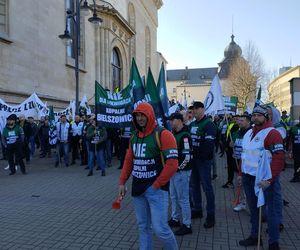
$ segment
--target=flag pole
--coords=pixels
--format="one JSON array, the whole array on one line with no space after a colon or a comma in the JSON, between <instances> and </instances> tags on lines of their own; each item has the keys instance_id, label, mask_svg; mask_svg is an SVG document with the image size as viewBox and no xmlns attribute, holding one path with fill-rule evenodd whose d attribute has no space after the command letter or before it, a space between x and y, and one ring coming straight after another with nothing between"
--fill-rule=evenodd
<instances>
[{"instance_id":1,"label":"flag pole","mask_svg":"<svg viewBox=\"0 0 300 250\"><path fill-rule=\"evenodd\" d=\"M261 233L261 229L262 213L262 206L260 206L259 209L259 223L258 234L257 249L258 250L260 249Z\"/></svg>"}]
</instances>

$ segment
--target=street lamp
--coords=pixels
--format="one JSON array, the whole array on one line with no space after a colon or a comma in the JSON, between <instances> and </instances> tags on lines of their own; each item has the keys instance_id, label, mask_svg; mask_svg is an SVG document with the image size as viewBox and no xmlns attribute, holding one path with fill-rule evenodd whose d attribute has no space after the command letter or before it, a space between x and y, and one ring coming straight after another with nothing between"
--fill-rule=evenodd
<instances>
[{"instance_id":1,"label":"street lamp","mask_svg":"<svg viewBox=\"0 0 300 250\"><path fill-rule=\"evenodd\" d=\"M96 26L102 25L101 24L103 20L99 17L97 16L96 11L96 5L95 0L93 0L93 7L90 7L87 0L76 0L76 11L67 10L66 13L66 25L64 33L58 36L64 43L67 47L73 43L74 45L75 67L76 92L76 96L75 101L76 102L75 107L76 108L75 112L78 112L79 98L79 66L80 44L80 17L82 11L82 15L86 16L90 15L92 9L93 11L93 16L88 19L88 21L92 23ZM72 37L69 31L68 23L68 19L71 19L74 23L75 28L74 31L74 37Z\"/></svg>"},{"instance_id":2,"label":"street lamp","mask_svg":"<svg viewBox=\"0 0 300 250\"><path fill-rule=\"evenodd\" d=\"M188 103L187 94L186 87L184 86L183 94L181 94L184 98L184 105L186 109L187 107L187 103L188 105L187 101ZM188 91L188 98L190 98L190 94Z\"/></svg>"}]
</instances>

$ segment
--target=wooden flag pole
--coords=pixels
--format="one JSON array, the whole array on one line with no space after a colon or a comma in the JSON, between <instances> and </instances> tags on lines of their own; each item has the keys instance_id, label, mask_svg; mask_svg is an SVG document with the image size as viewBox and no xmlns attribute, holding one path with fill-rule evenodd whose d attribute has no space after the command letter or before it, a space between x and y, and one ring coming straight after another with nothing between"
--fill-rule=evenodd
<instances>
[{"instance_id":1,"label":"wooden flag pole","mask_svg":"<svg viewBox=\"0 0 300 250\"><path fill-rule=\"evenodd\" d=\"M262 218L262 206L260 206L259 209L259 221L258 234L257 249L258 250L260 249L261 233L261 226L262 222L261 224Z\"/></svg>"}]
</instances>

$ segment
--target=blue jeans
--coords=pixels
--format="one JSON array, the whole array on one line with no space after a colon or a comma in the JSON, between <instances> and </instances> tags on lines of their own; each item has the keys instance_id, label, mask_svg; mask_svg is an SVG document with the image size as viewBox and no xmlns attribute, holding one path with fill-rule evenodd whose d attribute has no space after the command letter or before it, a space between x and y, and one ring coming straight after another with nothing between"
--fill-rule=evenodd
<instances>
[{"instance_id":1,"label":"blue jeans","mask_svg":"<svg viewBox=\"0 0 300 250\"><path fill-rule=\"evenodd\" d=\"M35 137L34 136L30 136L29 139L30 148L30 152L31 156L33 156L35 152Z\"/></svg>"},{"instance_id":2,"label":"blue jeans","mask_svg":"<svg viewBox=\"0 0 300 250\"><path fill-rule=\"evenodd\" d=\"M104 153L104 149L100 149L96 151L96 155L94 150L89 150L88 157L88 162L89 170L92 171L93 171L94 164L94 160L95 156L96 156L96 161L98 169L99 168L103 171L105 171L105 166Z\"/></svg>"},{"instance_id":3,"label":"blue jeans","mask_svg":"<svg viewBox=\"0 0 300 250\"><path fill-rule=\"evenodd\" d=\"M172 219L177 220L177 222L180 218L180 210L181 208L182 216L182 223L185 225L191 225L191 211L189 199L189 183L191 174L191 170L187 170L189 171L182 171L178 172L171 178L170 183L170 194L172 210Z\"/></svg>"},{"instance_id":4,"label":"blue jeans","mask_svg":"<svg viewBox=\"0 0 300 250\"><path fill-rule=\"evenodd\" d=\"M57 145L56 162L59 162L60 156L63 155L64 157L64 161L66 165L69 165L69 144L67 143L61 142L60 141Z\"/></svg>"},{"instance_id":5,"label":"blue jeans","mask_svg":"<svg viewBox=\"0 0 300 250\"><path fill-rule=\"evenodd\" d=\"M255 178L256 177L245 174L242 175L243 185L246 196L247 202L249 209L250 213L251 233L251 237L256 238L258 237L258 214L257 201L257 197L255 194L254 188L255 182Z\"/></svg>"},{"instance_id":6,"label":"blue jeans","mask_svg":"<svg viewBox=\"0 0 300 250\"><path fill-rule=\"evenodd\" d=\"M279 239L279 231L280 217L282 209L282 205L281 188L279 178L276 178L274 181L264 192L266 210L268 229L269 244L278 243ZM255 194L254 187L255 181L255 177L249 175L243 174L243 183L248 205L250 211L251 233L251 237L257 238L258 234L259 216L257 205L257 197Z\"/></svg>"},{"instance_id":7,"label":"blue jeans","mask_svg":"<svg viewBox=\"0 0 300 250\"><path fill-rule=\"evenodd\" d=\"M151 186L140 196L133 197L134 206L139 230L139 238L140 250L152 250L152 229L156 235L162 243L165 249L170 250L177 250L178 248L176 240L174 235L168 224L168 192L160 189L156 190Z\"/></svg>"},{"instance_id":8,"label":"blue jeans","mask_svg":"<svg viewBox=\"0 0 300 250\"><path fill-rule=\"evenodd\" d=\"M269 244L276 243L278 243L279 239L279 226L282 221L282 215L283 201L281 191L281 187L279 177L277 177L268 188L264 191L265 201L267 209L268 234L268 240Z\"/></svg>"},{"instance_id":9,"label":"blue jeans","mask_svg":"<svg viewBox=\"0 0 300 250\"><path fill-rule=\"evenodd\" d=\"M215 213L215 198L213 189L211 181L211 172L212 160L193 159L192 180L193 194L194 210L197 211L202 211L202 199L200 183L206 196L206 203L207 216L211 216L214 217Z\"/></svg>"}]
</instances>

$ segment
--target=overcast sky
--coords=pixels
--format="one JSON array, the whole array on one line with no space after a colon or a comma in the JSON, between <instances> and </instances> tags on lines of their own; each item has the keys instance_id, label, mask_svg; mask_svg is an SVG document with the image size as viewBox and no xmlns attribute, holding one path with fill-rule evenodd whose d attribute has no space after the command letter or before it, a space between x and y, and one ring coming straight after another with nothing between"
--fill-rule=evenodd
<instances>
[{"instance_id":1,"label":"overcast sky","mask_svg":"<svg viewBox=\"0 0 300 250\"><path fill-rule=\"evenodd\" d=\"M217 67L217 63L221 61L223 57L225 47L231 42L232 26L236 42L243 48L247 42L251 41L255 45L265 63L267 70L273 70L283 66L295 66L300 64L300 0L191 0L163 0L164 4L158 13L159 17L158 38L158 51L161 52L168 62L167 69L178 69L187 66L190 68L211 67Z\"/></svg>"}]
</instances>

